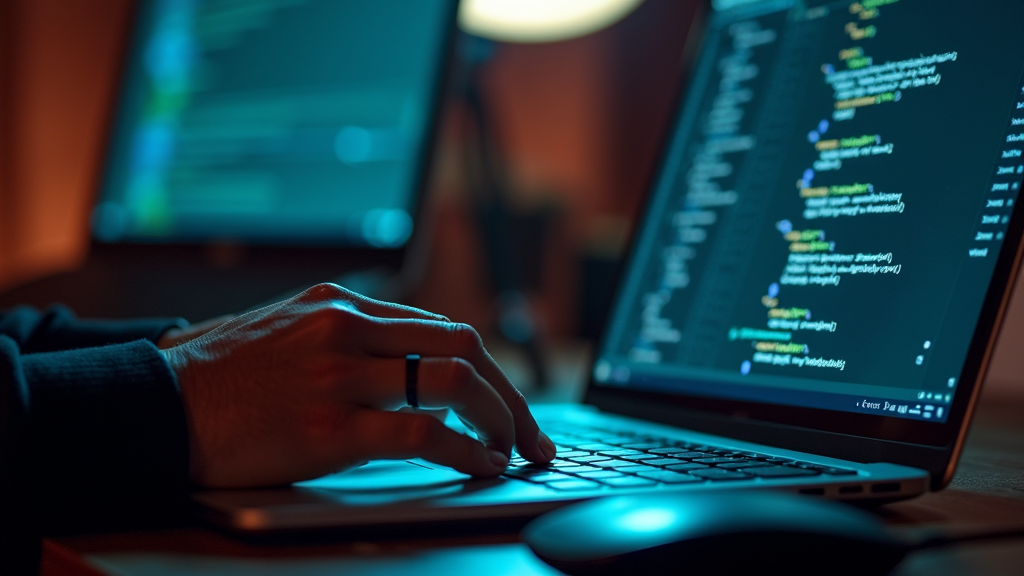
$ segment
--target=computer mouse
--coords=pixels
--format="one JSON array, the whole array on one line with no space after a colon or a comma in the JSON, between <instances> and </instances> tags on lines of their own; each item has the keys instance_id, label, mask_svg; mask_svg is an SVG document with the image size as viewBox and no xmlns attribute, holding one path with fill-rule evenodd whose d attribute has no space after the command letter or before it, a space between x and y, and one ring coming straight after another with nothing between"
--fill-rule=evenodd
<instances>
[{"instance_id":1,"label":"computer mouse","mask_svg":"<svg viewBox=\"0 0 1024 576\"><path fill-rule=\"evenodd\" d=\"M875 516L845 504L777 492L722 491L686 494L654 494L603 498L561 508L536 518L524 528L521 537L541 560L570 575L632 574L722 575L757 574L813 575L852 574L863 576L888 574L910 550L908 544L890 533Z\"/></svg>"}]
</instances>

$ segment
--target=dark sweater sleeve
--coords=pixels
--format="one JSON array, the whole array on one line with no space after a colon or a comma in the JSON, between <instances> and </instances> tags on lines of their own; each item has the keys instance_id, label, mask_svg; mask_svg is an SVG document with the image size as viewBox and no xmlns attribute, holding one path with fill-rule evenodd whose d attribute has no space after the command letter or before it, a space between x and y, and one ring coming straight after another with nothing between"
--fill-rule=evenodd
<instances>
[{"instance_id":1,"label":"dark sweater sleeve","mask_svg":"<svg viewBox=\"0 0 1024 576\"><path fill-rule=\"evenodd\" d=\"M38 561L39 536L100 529L110 530L163 522L176 517L184 507L188 486L188 439L183 407L174 375L153 343L143 338L121 344L26 355L19 342L31 342L34 334L58 335L65 342L84 343L105 330L81 331L59 322L46 331L30 330L14 337L0 333L0 573L32 573ZM137 337L140 333L111 334L116 340ZM148 336L157 337L162 330L153 323ZM31 349L47 349L47 343L39 339Z\"/></svg>"},{"instance_id":2,"label":"dark sweater sleeve","mask_svg":"<svg viewBox=\"0 0 1024 576\"><path fill-rule=\"evenodd\" d=\"M79 320L67 307L57 305L43 312L28 307L18 307L0 314L0 334L6 335L15 341L23 354L102 346L123 343L144 339L156 343L162 334L170 328L188 326L184 319L145 319L110 321L106 320Z\"/></svg>"}]
</instances>

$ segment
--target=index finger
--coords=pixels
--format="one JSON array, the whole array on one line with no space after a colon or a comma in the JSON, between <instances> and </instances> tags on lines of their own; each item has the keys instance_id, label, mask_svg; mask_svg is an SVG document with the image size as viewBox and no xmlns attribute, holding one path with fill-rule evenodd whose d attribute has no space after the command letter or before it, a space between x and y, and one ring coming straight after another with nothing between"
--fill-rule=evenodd
<instances>
[{"instance_id":1,"label":"index finger","mask_svg":"<svg viewBox=\"0 0 1024 576\"><path fill-rule=\"evenodd\" d=\"M398 357L413 353L425 356L442 356L462 358L472 364L478 374L484 378L500 396L512 414L515 427L516 449L524 457L535 462L548 462L555 456L555 448L552 442L539 428L529 409L525 398L507 377L484 347L481 338L473 328L467 324L411 319L388 319L367 323L361 343L365 351L375 356Z\"/></svg>"}]
</instances>

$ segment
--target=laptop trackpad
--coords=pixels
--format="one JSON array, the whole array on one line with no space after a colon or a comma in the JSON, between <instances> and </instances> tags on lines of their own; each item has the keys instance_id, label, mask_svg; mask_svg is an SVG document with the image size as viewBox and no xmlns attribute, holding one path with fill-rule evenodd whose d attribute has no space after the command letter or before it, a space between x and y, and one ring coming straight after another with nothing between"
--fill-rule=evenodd
<instances>
[{"instance_id":1,"label":"laptop trackpad","mask_svg":"<svg viewBox=\"0 0 1024 576\"><path fill-rule=\"evenodd\" d=\"M421 460L408 461L388 460L379 460L370 462L362 466L312 480L295 483L296 487L371 493L375 492L411 490L420 493L443 487L447 487L469 480L471 476L460 473L452 469L431 464Z\"/></svg>"}]
</instances>

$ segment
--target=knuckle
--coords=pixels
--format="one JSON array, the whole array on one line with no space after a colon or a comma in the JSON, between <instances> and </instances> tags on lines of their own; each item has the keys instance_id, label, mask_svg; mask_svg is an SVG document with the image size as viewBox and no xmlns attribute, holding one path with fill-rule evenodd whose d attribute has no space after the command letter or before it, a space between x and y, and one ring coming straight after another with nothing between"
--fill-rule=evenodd
<instances>
[{"instance_id":1,"label":"knuckle","mask_svg":"<svg viewBox=\"0 0 1024 576\"><path fill-rule=\"evenodd\" d=\"M479 353L483 348L483 343L479 334L472 326L462 323L453 323L448 326L452 340L454 341L455 347L461 354L472 357Z\"/></svg>"},{"instance_id":2,"label":"knuckle","mask_svg":"<svg viewBox=\"0 0 1024 576\"><path fill-rule=\"evenodd\" d=\"M333 330L337 330L344 331L351 327L354 319L353 315L348 311L334 306L322 308L315 313L322 320Z\"/></svg>"},{"instance_id":3,"label":"knuckle","mask_svg":"<svg viewBox=\"0 0 1024 576\"><path fill-rule=\"evenodd\" d=\"M524 395L519 391L513 388L512 392L512 396L506 403L508 410L509 417L518 433L520 428L528 432L533 429L537 429L537 425Z\"/></svg>"},{"instance_id":4,"label":"knuckle","mask_svg":"<svg viewBox=\"0 0 1024 576\"><path fill-rule=\"evenodd\" d=\"M518 390L514 390L514 398L511 407L512 413L517 416L525 414L531 414L525 396Z\"/></svg>"},{"instance_id":5,"label":"knuckle","mask_svg":"<svg viewBox=\"0 0 1024 576\"><path fill-rule=\"evenodd\" d=\"M320 283L305 290L300 296L305 299L317 301L336 299L346 295L348 291L338 285L331 283Z\"/></svg>"},{"instance_id":6,"label":"knuckle","mask_svg":"<svg viewBox=\"0 0 1024 576\"><path fill-rule=\"evenodd\" d=\"M353 309L347 306L327 306L317 311L316 314L324 319L334 331L346 332L354 330L363 322L363 318Z\"/></svg>"},{"instance_id":7,"label":"knuckle","mask_svg":"<svg viewBox=\"0 0 1024 576\"><path fill-rule=\"evenodd\" d=\"M460 358L452 358L445 363L445 367L444 386L454 395L460 395L468 391L476 382L477 377L474 367L467 361Z\"/></svg>"}]
</instances>

